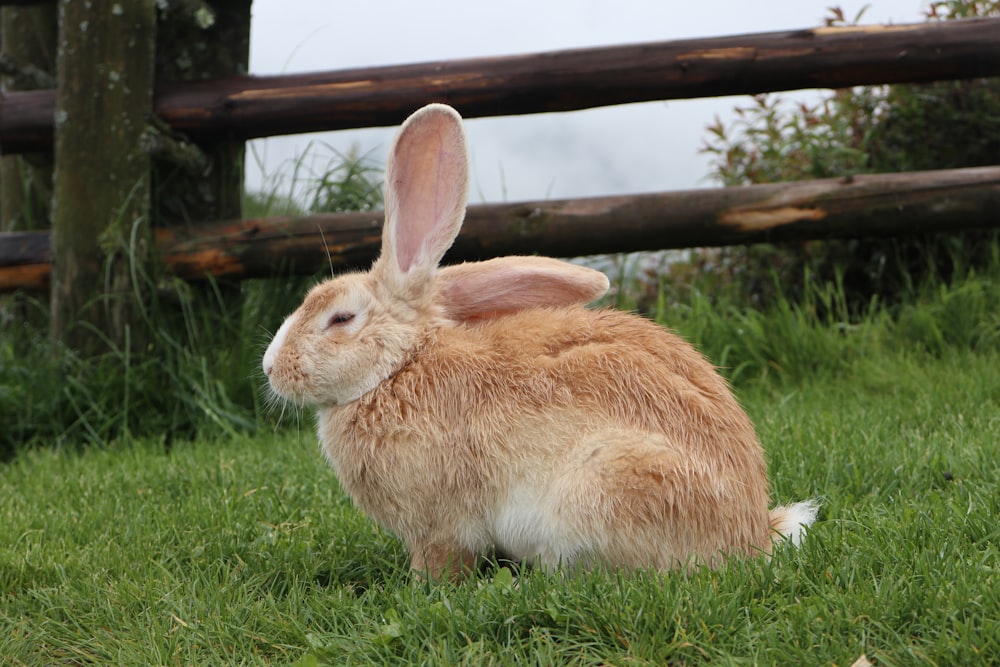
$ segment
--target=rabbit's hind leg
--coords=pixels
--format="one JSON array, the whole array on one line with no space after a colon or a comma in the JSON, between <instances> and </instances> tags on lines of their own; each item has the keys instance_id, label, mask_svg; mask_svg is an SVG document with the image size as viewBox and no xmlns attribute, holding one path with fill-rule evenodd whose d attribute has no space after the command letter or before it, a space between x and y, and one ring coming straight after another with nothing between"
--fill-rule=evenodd
<instances>
[{"instance_id":1,"label":"rabbit's hind leg","mask_svg":"<svg viewBox=\"0 0 1000 667\"><path fill-rule=\"evenodd\" d=\"M457 582L474 573L477 565L478 555L463 549L451 547L440 543L431 542L410 545L411 568L418 577L434 580L448 580Z\"/></svg>"},{"instance_id":2,"label":"rabbit's hind leg","mask_svg":"<svg viewBox=\"0 0 1000 667\"><path fill-rule=\"evenodd\" d=\"M577 451L581 453L558 477L550 490L556 515L567 525L564 530L575 536L577 555L592 554L594 560L610 567L654 567L660 569L674 569L698 562L715 564L722 553L746 546L750 539L747 535L766 534L767 508L748 508L738 483L658 434L612 430L594 434ZM761 525L746 531L746 523Z\"/></svg>"}]
</instances>

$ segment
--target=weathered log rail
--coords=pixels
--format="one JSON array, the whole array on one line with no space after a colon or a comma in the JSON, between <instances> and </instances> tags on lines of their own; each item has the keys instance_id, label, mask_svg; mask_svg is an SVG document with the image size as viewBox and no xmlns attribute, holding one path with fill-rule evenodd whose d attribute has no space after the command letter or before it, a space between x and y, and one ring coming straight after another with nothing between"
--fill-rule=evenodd
<instances>
[{"instance_id":1,"label":"weathered log rail","mask_svg":"<svg viewBox=\"0 0 1000 667\"><path fill-rule=\"evenodd\" d=\"M244 77L158 86L153 111L167 124L194 137L220 134L239 139L312 131L397 124L415 108L429 101L449 101L467 117L527 114L653 100L754 93L803 88L915 82L1000 75L1000 18L891 26L836 27L488 58L272 77ZM513 253L542 253L556 256L819 238L902 234L1000 225L1000 167L991 167L669 193L471 207L464 230L447 259L455 261ZM335 269L366 266L378 250L381 214L360 213L215 223L188 230L159 230L156 240L160 257L169 272L187 280L213 275L237 278L272 275L280 267L307 274L332 264ZM0 153L52 148L55 91L0 93ZM46 288L51 270L48 232L0 234L0 291Z\"/></svg>"},{"instance_id":2,"label":"weathered log rail","mask_svg":"<svg viewBox=\"0 0 1000 667\"><path fill-rule=\"evenodd\" d=\"M569 256L659 248L677 248L862 236L882 236L1000 226L1000 166L899 174L863 175L847 179L831 179L627 196L475 206L470 207L463 230L445 260L453 262L517 253ZM337 271L368 266L379 250L382 212L371 212L233 221L184 230L160 230L157 239L161 256L169 272L184 279L199 279L208 274L233 278L263 277L291 271L305 275L331 267ZM21 288L45 289L49 275L48 232L0 234L0 292Z\"/></svg>"},{"instance_id":3,"label":"weathered log rail","mask_svg":"<svg viewBox=\"0 0 1000 667\"><path fill-rule=\"evenodd\" d=\"M836 88L857 85L931 81L1000 75L1000 18L886 26L833 27L532 54L270 77L239 77L194 83L158 85L153 111L173 128L193 136L221 134L240 139L326 130L395 125L416 108L430 101L449 102L469 118L572 110L643 101L746 94L806 88ZM52 143L55 94L52 90L8 93L0 99L0 153L14 153L47 149Z\"/></svg>"}]
</instances>

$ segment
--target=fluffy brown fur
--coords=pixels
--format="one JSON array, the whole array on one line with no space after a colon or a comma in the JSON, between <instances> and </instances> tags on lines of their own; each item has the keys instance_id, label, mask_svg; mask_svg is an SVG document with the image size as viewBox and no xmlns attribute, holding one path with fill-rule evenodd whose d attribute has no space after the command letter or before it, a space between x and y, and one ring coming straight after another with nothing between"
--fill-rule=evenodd
<instances>
[{"instance_id":1,"label":"fluffy brown fur","mask_svg":"<svg viewBox=\"0 0 1000 667\"><path fill-rule=\"evenodd\" d=\"M366 513L398 535L409 547L413 567L432 576L454 576L490 550L545 565L677 568L695 563L716 564L723 555L769 553L776 532L795 538L815 512L808 502L768 512L769 489L762 451L751 423L711 364L683 339L640 317L612 310L591 311L581 306L607 289L607 279L599 273L546 258L505 258L438 270L436 266L461 226L467 185L464 141L459 117L449 108L433 104L408 119L392 149L386 182L388 211L382 256L369 274L347 275L317 286L277 333L264 358L264 370L276 395L318 407L320 441L345 490Z\"/></svg>"}]
</instances>

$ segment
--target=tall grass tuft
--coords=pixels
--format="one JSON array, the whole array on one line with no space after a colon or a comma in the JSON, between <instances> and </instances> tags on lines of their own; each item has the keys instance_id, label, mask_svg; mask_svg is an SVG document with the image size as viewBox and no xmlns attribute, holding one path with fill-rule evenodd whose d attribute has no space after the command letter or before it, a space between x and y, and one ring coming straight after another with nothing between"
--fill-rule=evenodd
<instances>
[{"instance_id":1,"label":"tall grass tuft","mask_svg":"<svg viewBox=\"0 0 1000 667\"><path fill-rule=\"evenodd\" d=\"M44 317L39 324L21 321L6 323L0 354L3 379L0 383L0 452L9 457L17 448L33 442L59 446L98 443L139 435L159 434L166 442L194 437L205 427L228 433L250 429L255 425L253 360L258 354L260 336L250 335L240 313L208 299L195 299L187 285L175 285L172 292L158 293L144 303L145 334L141 349L131 343L131 331L126 331L124 344L119 345L106 337L104 352L86 359L48 339ZM42 302L28 301L29 307L37 311L44 309ZM208 295L219 295L209 284Z\"/></svg>"},{"instance_id":2,"label":"tall grass tuft","mask_svg":"<svg viewBox=\"0 0 1000 667\"><path fill-rule=\"evenodd\" d=\"M829 377L843 371L878 347L888 316L874 300L862 317L851 317L847 310L843 289L839 282L814 284L807 279L806 284L811 285L799 300L781 299L764 311L744 303L721 301L697 289L690 290L688 301L668 303L662 295L655 319L673 329L698 346L733 383L771 379L781 382L792 382Z\"/></svg>"},{"instance_id":3,"label":"tall grass tuft","mask_svg":"<svg viewBox=\"0 0 1000 667\"><path fill-rule=\"evenodd\" d=\"M807 273L800 284L805 288L793 298L780 298L765 308L758 307L749 296L740 296L733 285L718 284L712 276L696 278L683 289L683 299L672 298L671 287L662 284L651 314L659 323L671 328L695 344L736 384L769 380L784 385L825 379L840 374L855 372L872 355L898 349L941 357L950 349L987 350L1000 348L1000 245L995 239L990 249L992 260L978 269L956 270L948 280L933 274L919 282L914 280L898 302L887 306L873 297L864 310L850 305L842 280L819 281ZM962 259L955 257L951 264L960 268ZM774 290L780 294L782 285L776 283Z\"/></svg>"}]
</instances>

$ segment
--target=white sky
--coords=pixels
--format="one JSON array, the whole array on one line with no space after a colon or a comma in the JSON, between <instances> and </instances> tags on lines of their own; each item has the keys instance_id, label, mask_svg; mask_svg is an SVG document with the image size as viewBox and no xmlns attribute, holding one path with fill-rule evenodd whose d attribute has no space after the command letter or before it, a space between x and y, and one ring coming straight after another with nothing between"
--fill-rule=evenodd
<instances>
[{"instance_id":1,"label":"white sky","mask_svg":"<svg viewBox=\"0 0 1000 667\"><path fill-rule=\"evenodd\" d=\"M562 49L805 28L819 26L836 0L706 0L682 3L675 0L548 0L510 0L486 3L473 0L367 0L345 3L328 0L253 0L250 69L253 74L293 73L497 55L510 55ZM706 187L709 158L698 151L708 137L705 128L718 115L727 120L734 106L748 102L746 97L644 103L567 113L470 120L466 122L472 162L471 199L474 203L591 196ZM247 186L287 193L291 187L291 162L300 159L299 182L334 158L330 148L346 154L353 146L383 165L394 128L275 137L252 142L248 155ZM873 0L861 23L919 23L929 0ZM851 18L867 4L857 0L844 0L839 4ZM802 97L809 93L785 93Z\"/></svg>"}]
</instances>

